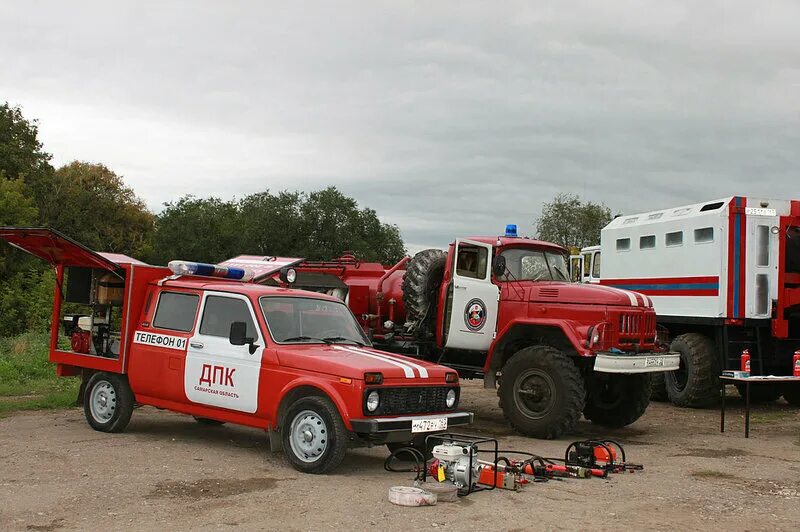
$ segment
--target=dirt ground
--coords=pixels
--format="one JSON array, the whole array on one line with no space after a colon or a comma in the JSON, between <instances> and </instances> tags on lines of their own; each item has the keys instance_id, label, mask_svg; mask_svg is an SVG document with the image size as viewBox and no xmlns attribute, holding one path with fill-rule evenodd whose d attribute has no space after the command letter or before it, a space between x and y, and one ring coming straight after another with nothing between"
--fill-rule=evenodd
<instances>
[{"instance_id":1,"label":"dirt ground","mask_svg":"<svg viewBox=\"0 0 800 532\"><path fill-rule=\"evenodd\" d=\"M196 424L191 418L146 407L138 409L125 434L104 434L90 430L80 409L15 414L0 420L0 530L40 530L121 528L142 530L227 529L410 529L535 529L560 530L665 529L796 530L800 519L800 411L781 402L754 409L751 438L743 438L743 404L732 388L726 433L720 435L718 410L685 410L654 402L644 417L626 429L606 431L581 421L577 433L553 442L518 437L504 422L492 391L483 390L478 382L466 382L462 406L476 413L476 422L469 432L500 438L501 446L551 456L561 456L567 444L578 438L610 436L624 442L630 461L645 464L642 472L615 475L608 479L569 480L532 484L518 492L498 491L473 494L457 502L422 508L403 508L388 503L386 490L393 485L410 485L410 473L387 474L381 465L387 454L383 447L351 450L339 472L326 476L301 475L288 466L282 454L271 454L265 433L235 426L207 427Z\"/></svg>"}]
</instances>

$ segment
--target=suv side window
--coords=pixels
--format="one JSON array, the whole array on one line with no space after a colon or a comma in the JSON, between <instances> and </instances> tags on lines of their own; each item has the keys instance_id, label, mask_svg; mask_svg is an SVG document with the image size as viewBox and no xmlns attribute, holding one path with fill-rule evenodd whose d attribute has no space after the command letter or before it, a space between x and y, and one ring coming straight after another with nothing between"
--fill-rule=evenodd
<instances>
[{"instance_id":1,"label":"suv side window","mask_svg":"<svg viewBox=\"0 0 800 532\"><path fill-rule=\"evenodd\" d=\"M244 322L247 326L247 336L253 338L259 338L253 321L249 304L243 299L211 295L206 298L199 334L204 335L228 338L230 334L230 327L233 322Z\"/></svg>"},{"instance_id":2,"label":"suv side window","mask_svg":"<svg viewBox=\"0 0 800 532\"><path fill-rule=\"evenodd\" d=\"M488 253L486 248L471 247L461 245L458 249L456 268L456 272L458 276L480 279L484 279L486 275Z\"/></svg>"},{"instance_id":3,"label":"suv side window","mask_svg":"<svg viewBox=\"0 0 800 532\"><path fill-rule=\"evenodd\" d=\"M152 325L156 328L187 332L192 330L199 301L199 296L194 294L171 292L161 292Z\"/></svg>"}]
</instances>

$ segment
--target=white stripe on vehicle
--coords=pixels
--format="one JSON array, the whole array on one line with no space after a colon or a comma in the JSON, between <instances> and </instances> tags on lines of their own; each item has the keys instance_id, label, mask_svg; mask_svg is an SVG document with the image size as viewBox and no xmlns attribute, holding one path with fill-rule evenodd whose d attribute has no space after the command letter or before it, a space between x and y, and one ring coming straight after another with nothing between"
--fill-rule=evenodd
<instances>
[{"instance_id":1,"label":"white stripe on vehicle","mask_svg":"<svg viewBox=\"0 0 800 532\"><path fill-rule=\"evenodd\" d=\"M412 368L398 361L389 359L370 353L363 353L344 346L332 346L334 350L345 351L352 354L364 356L392 364L402 369L406 378L416 378Z\"/></svg>"},{"instance_id":2,"label":"white stripe on vehicle","mask_svg":"<svg viewBox=\"0 0 800 532\"><path fill-rule=\"evenodd\" d=\"M378 353L361 348L357 347L351 347L351 349L356 350L363 353L370 354L383 357L386 359L408 365L416 369L419 373L421 378L428 378L429 376L426 368L423 366L413 362L405 360L400 361L395 358L391 355L382 353Z\"/></svg>"},{"instance_id":3,"label":"white stripe on vehicle","mask_svg":"<svg viewBox=\"0 0 800 532\"><path fill-rule=\"evenodd\" d=\"M628 296L632 306L636 306L637 307L639 306L639 302L637 297L635 293L627 290L620 290L623 292Z\"/></svg>"}]
</instances>

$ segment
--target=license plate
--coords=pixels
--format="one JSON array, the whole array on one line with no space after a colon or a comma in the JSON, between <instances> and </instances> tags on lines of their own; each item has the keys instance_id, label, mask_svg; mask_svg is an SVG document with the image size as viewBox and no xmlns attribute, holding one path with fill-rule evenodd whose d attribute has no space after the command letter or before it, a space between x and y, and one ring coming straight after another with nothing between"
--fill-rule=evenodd
<instances>
[{"instance_id":1,"label":"license plate","mask_svg":"<svg viewBox=\"0 0 800 532\"><path fill-rule=\"evenodd\" d=\"M412 433L417 433L447 430L448 422L447 418L431 418L429 419L416 419L412 420Z\"/></svg>"},{"instance_id":2,"label":"license plate","mask_svg":"<svg viewBox=\"0 0 800 532\"><path fill-rule=\"evenodd\" d=\"M663 367L664 365L664 358L662 357L647 357L645 361L645 366L648 367Z\"/></svg>"}]
</instances>

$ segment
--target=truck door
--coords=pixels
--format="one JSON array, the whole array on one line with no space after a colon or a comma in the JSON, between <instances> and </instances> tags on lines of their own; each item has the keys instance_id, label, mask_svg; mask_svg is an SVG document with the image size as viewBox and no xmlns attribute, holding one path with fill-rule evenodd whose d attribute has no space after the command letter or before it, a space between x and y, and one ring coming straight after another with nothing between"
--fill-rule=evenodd
<instances>
[{"instance_id":1,"label":"truck door","mask_svg":"<svg viewBox=\"0 0 800 532\"><path fill-rule=\"evenodd\" d=\"M453 262L453 287L452 304L445 347L483 351L487 351L494 338L497 320L499 292L499 287L491 282L491 273L492 245L466 240L457 240L455 248L456 256Z\"/></svg>"},{"instance_id":2,"label":"truck door","mask_svg":"<svg viewBox=\"0 0 800 532\"><path fill-rule=\"evenodd\" d=\"M189 341L184 374L184 390L189 401L253 414L257 410L261 360L265 344L251 303L245 295L219 292L205 292L200 312L200 318ZM252 339L257 347L251 355L249 345L234 345L230 343L230 330L232 322L245 322L247 331L246 336Z\"/></svg>"},{"instance_id":3,"label":"truck door","mask_svg":"<svg viewBox=\"0 0 800 532\"><path fill-rule=\"evenodd\" d=\"M756 208L747 208L746 212L748 239L745 266L748 279L746 283L746 291L747 316L755 318L770 318L772 313L772 301L777 298L777 270L779 235L772 232L771 227L778 227L778 219L774 209Z\"/></svg>"},{"instance_id":4,"label":"truck door","mask_svg":"<svg viewBox=\"0 0 800 532\"><path fill-rule=\"evenodd\" d=\"M600 270L601 260L601 250L597 250L592 253L591 267L589 272L588 281L589 283L598 284L600 283L601 274Z\"/></svg>"},{"instance_id":5,"label":"truck door","mask_svg":"<svg viewBox=\"0 0 800 532\"><path fill-rule=\"evenodd\" d=\"M584 254L579 254L577 255L570 255L570 275L571 281L579 283L584 282L583 276L584 266Z\"/></svg>"}]
</instances>

